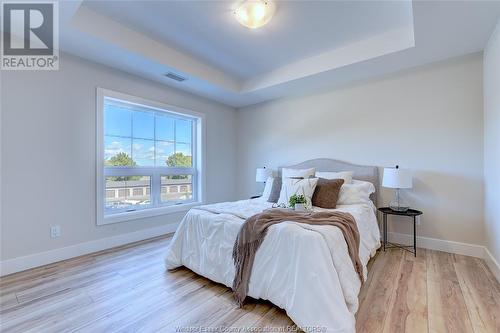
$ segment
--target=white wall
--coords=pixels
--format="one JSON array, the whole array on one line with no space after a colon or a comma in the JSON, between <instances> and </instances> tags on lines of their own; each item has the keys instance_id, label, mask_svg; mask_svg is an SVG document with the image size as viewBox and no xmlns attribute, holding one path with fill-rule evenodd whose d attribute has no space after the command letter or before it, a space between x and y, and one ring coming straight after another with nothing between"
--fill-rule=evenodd
<instances>
[{"instance_id":1,"label":"white wall","mask_svg":"<svg viewBox=\"0 0 500 333\"><path fill-rule=\"evenodd\" d=\"M95 93L98 86L189 109L206 114L207 151L206 156L207 175L206 198L209 202L232 200L235 195L235 133L236 112L232 108L183 92L62 53L59 71L1 71L1 109L2 113L1 132L2 141L1 150L2 169L1 173L3 209L1 215L1 260L9 259L141 230L178 222L183 214L175 214L103 226L96 226L95 180L95 125L96 121L95 104ZM61 225L62 233L61 238L51 239L49 235L50 225Z\"/></svg>"},{"instance_id":2,"label":"white wall","mask_svg":"<svg viewBox=\"0 0 500 333\"><path fill-rule=\"evenodd\" d=\"M500 216L498 209L500 206L500 21L492 35L484 52L484 165L485 187L485 216L486 246L497 262L500 262Z\"/></svg>"},{"instance_id":3,"label":"white wall","mask_svg":"<svg viewBox=\"0 0 500 333\"><path fill-rule=\"evenodd\" d=\"M258 189L254 181L255 167L262 166L276 168L319 157L329 157L365 165L389 166L398 165L414 170L414 189L407 194L411 206L424 211L419 230L420 236L477 244L484 243L483 216L483 116L482 61L480 53L470 56L409 70L380 80L354 85L346 88L303 97L282 99L241 109L238 114L238 156L240 185L237 194L243 198L256 193ZM410 233L409 224L393 229L397 232ZM392 192L384 190L381 202L388 203Z\"/></svg>"},{"instance_id":4,"label":"white wall","mask_svg":"<svg viewBox=\"0 0 500 333\"><path fill-rule=\"evenodd\" d=\"M361 164L387 166L396 164L413 169L415 173L414 189L406 195L413 206L425 212L418 232L423 236L476 244L485 243L483 220L483 169L488 179L496 177L496 182L486 187L488 248L499 258L499 220L491 213L499 201L497 172L499 168L498 141L499 121L498 76L491 78L491 73L498 73L499 34L498 29L485 54L485 134L483 143L483 121L482 59L479 54L405 71L379 80L356 84L346 88L302 97L282 99L245 108L239 111L205 99L65 54L61 58L61 69L56 72L0 72L1 184L1 235L0 260L5 260L179 222L183 214L176 214L103 226L95 226L95 88L99 86L205 113L207 122L207 202L224 201L247 197L260 190L254 180L255 168L263 165L276 168L319 157L335 158ZM62 236L56 239L49 238L49 226L62 225ZM387 204L392 193L384 189L382 200ZM410 228L398 227L394 231L410 233ZM483 144L486 151L483 165Z\"/></svg>"}]
</instances>

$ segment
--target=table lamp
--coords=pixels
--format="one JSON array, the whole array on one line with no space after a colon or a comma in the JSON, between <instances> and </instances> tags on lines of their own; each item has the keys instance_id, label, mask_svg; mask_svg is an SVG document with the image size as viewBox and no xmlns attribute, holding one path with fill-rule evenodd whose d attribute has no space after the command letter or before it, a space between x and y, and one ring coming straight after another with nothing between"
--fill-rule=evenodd
<instances>
[{"instance_id":1,"label":"table lamp","mask_svg":"<svg viewBox=\"0 0 500 333\"><path fill-rule=\"evenodd\" d=\"M256 182L260 183L264 183L266 182L268 178L272 176L272 170L264 167L260 168L257 168L256 171L256 176L255 178Z\"/></svg>"},{"instance_id":2,"label":"table lamp","mask_svg":"<svg viewBox=\"0 0 500 333\"><path fill-rule=\"evenodd\" d=\"M389 206L392 210L400 212L404 212L409 209L409 205L403 201L400 195L400 189L405 189L412 188L412 176L410 170L406 169L401 169L397 164L395 168L384 168L382 186L388 188L395 188L395 195Z\"/></svg>"},{"instance_id":3,"label":"table lamp","mask_svg":"<svg viewBox=\"0 0 500 333\"><path fill-rule=\"evenodd\" d=\"M265 183L267 180L269 176L270 178L272 174L272 170L264 167L260 168L257 168L256 171L256 182L258 182Z\"/></svg>"}]
</instances>

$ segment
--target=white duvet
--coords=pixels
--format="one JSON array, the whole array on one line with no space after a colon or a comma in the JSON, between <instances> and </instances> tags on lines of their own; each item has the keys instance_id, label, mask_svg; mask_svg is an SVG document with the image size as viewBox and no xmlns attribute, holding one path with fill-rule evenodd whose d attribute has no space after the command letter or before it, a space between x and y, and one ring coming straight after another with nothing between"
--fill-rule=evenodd
<instances>
[{"instance_id":1,"label":"white duvet","mask_svg":"<svg viewBox=\"0 0 500 333\"><path fill-rule=\"evenodd\" d=\"M317 226L290 222L286 222L270 226L264 241L257 252L249 285L248 296L258 299L265 299L284 309L292 320L305 331L355 332L355 314L358 308L358 295L361 284L348 254L346 243L340 230L332 226ZM184 266L205 277L231 287L234 276L234 266L232 258L232 252L235 240L244 219L273 206L260 198L201 206L190 210L180 224L169 246L165 262L168 269ZM337 210L351 213L356 220L360 234L360 257L363 267L365 279L367 274L366 265L371 256L380 245L380 236L373 205L369 204L362 204L338 206Z\"/></svg>"}]
</instances>

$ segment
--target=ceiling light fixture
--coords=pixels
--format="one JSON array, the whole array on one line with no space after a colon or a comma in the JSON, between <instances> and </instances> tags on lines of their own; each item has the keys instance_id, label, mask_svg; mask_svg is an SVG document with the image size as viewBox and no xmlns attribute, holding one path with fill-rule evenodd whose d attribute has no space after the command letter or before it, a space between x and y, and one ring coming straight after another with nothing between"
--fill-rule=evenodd
<instances>
[{"instance_id":1,"label":"ceiling light fixture","mask_svg":"<svg viewBox=\"0 0 500 333\"><path fill-rule=\"evenodd\" d=\"M269 22L273 15L275 11L275 5L273 2L264 0L246 0L241 3L238 6L234 11L234 14L238 22L244 26L251 29L255 29L263 26Z\"/></svg>"}]
</instances>

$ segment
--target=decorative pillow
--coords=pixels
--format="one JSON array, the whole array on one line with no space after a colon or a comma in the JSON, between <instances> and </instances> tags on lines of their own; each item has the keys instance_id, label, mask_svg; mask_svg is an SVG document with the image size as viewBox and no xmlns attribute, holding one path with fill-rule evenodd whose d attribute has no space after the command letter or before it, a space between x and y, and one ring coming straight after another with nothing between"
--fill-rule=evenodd
<instances>
[{"instance_id":1,"label":"decorative pillow","mask_svg":"<svg viewBox=\"0 0 500 333\"><path fill-rule=\"evenodd\" d=\"M273 180L271 191L267 201L273 203L277 203L279 199L282 185L282 178L280 177L275 177Z\"/></svg>"},{"instance_id":2,"label":"decorative pillow","mask_svg":"<svg viewBox=\"0 0 500 333\"><path fill-rule=\"evenodd\" d=\"M283 168L282 171L282 178L307 178L314 177L315 172L315 168L303 169L299 169Z\"/></svg>"},{"instance_id":3,"label":"decorative pillow","mask_svg":"<svg viewBox=\"0 0 500 333\"><path fill-rule=\"evenodd\" d=\"M318 181L318 178L295 179L296 178L282 178L282 186L279 199L277 204L285 204L288 208L290 197L295 194L299 195L303 195L306 199L306 206L311 208L312 204L312 197Z\"/></svg>"},{"instance_id":4,"label":"decorative pillow","mask_svg":"<svg viewBox=\"0 0 500 333\"><path fill-rule=\"evenodd\" d=\"M342 179L344 180L344 184L350 184L352 183L354 171L344 171L342 172L316 172L315 175L316 178L322 178L330 180L333 179Z\"/></svg>"},{"instance_id":5,"label":"decorative pillow","mask_svg":"<svg viewBox=\"0 0 500 333\"><path fill-rule=\"evenodd\" d=\"M267 201L271 193L274 181L274 178L272 177L268 177L266 181L265 185L261 198Z\"/></svg>"},{"instance_id":6,"label":"decorative pillow","mask_svg":"<svg viewBox=\"0 0 500 333\"><path fill-rule=\"evenodd\" d=\"M370 182L355 180L354 179L352 184L346 184L342 185L340 192L339 197L337 204L340 205L358 204L365 203L371 203L370 195L375 192L375 186Z\"/></svg>"},{"instance_id":7,"label":"decorative pillow","mask_svg":"<svg viewBox=\"0 0 500 333\"><path fill-rule=\"evenodd\" d=\"M333 179L331 180L320 178L319 179L312 198L312 205L318 207L330 209L335 209L336 207L339 196L339 193L344 182L344 179Z\"/></svg>"}]
</instances>

